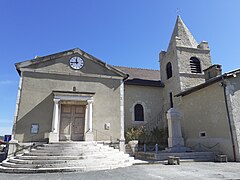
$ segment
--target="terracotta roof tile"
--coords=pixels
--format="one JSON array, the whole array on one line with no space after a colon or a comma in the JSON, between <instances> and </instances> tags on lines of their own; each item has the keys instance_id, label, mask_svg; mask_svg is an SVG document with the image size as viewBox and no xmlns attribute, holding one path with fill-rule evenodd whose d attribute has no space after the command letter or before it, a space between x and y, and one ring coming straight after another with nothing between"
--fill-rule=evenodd
<instances>
[{"instance_id":1,"label":"terracotta roof tile","mask_svg":"<svg viewBox=\"0 0 240 180\"><path fill-rule=\"evenodd\" d=\"M150 80L156 81L160 81L160 72L159 70L145 69L139 68L135 68L119 66L113 66L116 68L129 75L129 80L135 79Z\"/></svg>"}]
</instances>

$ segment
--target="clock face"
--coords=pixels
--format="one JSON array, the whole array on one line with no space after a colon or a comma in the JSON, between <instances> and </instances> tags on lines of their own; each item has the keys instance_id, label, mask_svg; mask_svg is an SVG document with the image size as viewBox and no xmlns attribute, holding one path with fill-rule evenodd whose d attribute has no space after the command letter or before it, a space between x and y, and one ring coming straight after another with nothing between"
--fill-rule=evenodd
<instances>
[{"instance_id":1,"label":"clock face","mask_svg":"<svg viewBox=\"0 0 240 180\"><path fill-rule=\"evenodd\" d=\"M81 69L84 65L84 62L82 58L78 57L72 57L69 61L69 63L70 67L76 70L77 70Z\"/></svg>"}]
</instances>

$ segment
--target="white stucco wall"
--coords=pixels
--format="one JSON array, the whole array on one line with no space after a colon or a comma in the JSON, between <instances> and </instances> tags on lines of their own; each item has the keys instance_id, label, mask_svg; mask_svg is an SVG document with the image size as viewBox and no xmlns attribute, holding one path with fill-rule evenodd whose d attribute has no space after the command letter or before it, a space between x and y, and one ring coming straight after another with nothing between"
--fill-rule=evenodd
<instances>
[{"instance_id":1,"label":"white stucco wall","mask_svg":"<svg viewBox=\"0 0 240 180\"><path fill-rule=\"evenodd\" d=\"M234 143L235 147L236 157L237 161L240 161L240 75L236 75L236 77L231 77L226 81L227 86L226 88L227 100L228 104L229 112L233 134Z\"/></svg>"},{"instance_id":2,"label":"white stucco wall","mask_svg":"<svg viewBox=\"0 0 240 180\"><path fill-rule=\"evenodd\" d=\"M125 85L125 99L124 103L125 121L125 131L129 128L131 127L144 125L154 119L162 110L163 101L162 96L162 87L141 86L137 85ZM138 122L134 121L134 107L136 104L140 104L143 106L144 110L144 122Z\"/></svg>"},{"instance_id":3,"label":"white stucco wall","mask_svg":"<svg viewBox=\"0 0 240 180\"><path fill-rule=\"evenodd\" d=\"M121 118L120 105L120 86L122 82L122 77L104 66L90 60L85 59L84 67L80 70L74 70L69 67L69 59L73 56L79 56L79 54L74 54L74 55L62 57L44 62L40 62L21 69L22 73L22 90L19 105L19 110L16 116L16 121L14 127L15 135L15 139L20 141L44 141L44 132L50 132L52 127L53 105L53 95L52 91L73 91L73 86L79 92L86 92L95 93L93 96L93 126L94 140L110 140L111 136L113 140L121 139L121 133L120 116ZM39 124L39 134L30 134L31 124ZM110 130L105 129L105 124L110 123Z\"/></svg>"},{"instance_id":4,"label":"white stucco wall","mask_svg":"<svg viewBox=\"0 0 240 180\"><path fill-rule=\"evenodd\" d=\"M196 150L213 151L218 151L216 152L227 154L229 159L233 161L233 150L230 131L227 114L226 107L224 99L224 91L222 85L221 87L218 82L208 86L183 97L182 98L183 119L181 124L182 128L183 135L186 145L191 148ZM200 137L199 132L205 132L207 137Z\"/></svg>"}]
</instances>

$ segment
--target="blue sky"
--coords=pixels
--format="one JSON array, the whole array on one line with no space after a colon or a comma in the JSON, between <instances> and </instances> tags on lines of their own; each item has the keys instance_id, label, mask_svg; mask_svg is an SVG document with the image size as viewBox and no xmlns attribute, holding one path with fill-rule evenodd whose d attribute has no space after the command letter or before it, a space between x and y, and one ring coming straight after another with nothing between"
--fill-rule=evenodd
<instances>
[{"instance_id":1,"label":"blue sky","mask_svg":"<svg viewBox=\"0 0 240 180\"><path fill-rule=\"evenodd\" d=\"M209 42L213 63L218 63L223 65L223 71L226 72L240 67L240 61L238 57L240 37L240 0L234 0L229 1L223 0L203 0L199 1L183 0L121 0L116 1L110 0L34 0L24 0L20 1L16 0L8 1L0 0L0 57L1 61L0 72L0 98L1 102L0 109L0 135L11 133L11 129L14 116L19 77L15 69L14 63L34 58L35 55L42 56L70 49L77 47L112 65L158 69L158 54L162 49L166 50L176 20L177 10L179 8L179 14L198 42L205 40Z\"/></svg>"}]
</instances>

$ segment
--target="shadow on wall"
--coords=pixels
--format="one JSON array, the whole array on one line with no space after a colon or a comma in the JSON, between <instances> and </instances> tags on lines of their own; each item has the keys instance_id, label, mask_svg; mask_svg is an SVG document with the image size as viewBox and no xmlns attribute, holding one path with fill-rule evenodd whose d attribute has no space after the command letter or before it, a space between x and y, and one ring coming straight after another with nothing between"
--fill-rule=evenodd
<instances>
[{"instance_id":1,"label":"shadow on wall","mask_svg":"<svg viewBox=\"0 0 240 180\"><path fill-rule=\"evenodd\" d=\"M52 123L53 105L53 96L54 95L50 94L30 111L27 114L17 121L16 126L16 139L24 142L37 141L46 141L44 138L44 133L46 132L50 132L51 130ZM32 125L38 125L38 133L31 133L31 129Z\"/></svg>"}]
</instances>

